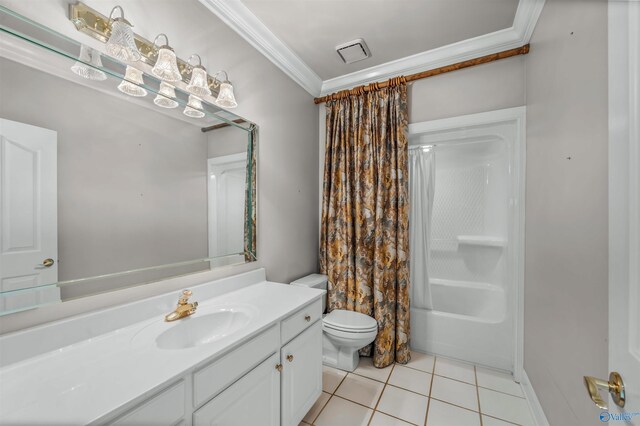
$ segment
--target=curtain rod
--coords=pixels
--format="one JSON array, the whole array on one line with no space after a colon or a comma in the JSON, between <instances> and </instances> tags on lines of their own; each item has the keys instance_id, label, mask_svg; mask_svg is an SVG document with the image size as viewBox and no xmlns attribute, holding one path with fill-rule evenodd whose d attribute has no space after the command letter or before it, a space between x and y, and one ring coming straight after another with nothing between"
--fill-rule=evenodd
<instances>
[{"instance_id":1,"label":"curtain rod","mask_svg":"<svg viewBox=\"0 0 640 426\"><path fill-rule=\"evenodd\" d=\"M461 69L483 64L519 55L524 55L529 53L530 46L527 44L520 47L499 52L437 68L405 76L404 81L409 82L438 75ZM384 82L371 83L366 85L340 91L318 98L314 98L314 103L318 104L332 100L340 99L348 96L370 91L398 84L401 78L393 78Z\"/></svg>"},{"instance_id":2,"label":"curtain rod","mask_svg":"<svg viewBox=\"0 0 640 426\"><path fill-rule=\"evenodd\" d=\"M231 126L231 124L226 123L222 123L220 124L214 125L207 127L201 128L202 133L203 132L208 132L214 130ZM233 123L239 124L244 123L247 121L243 119L236 119L232 121L234 122Z\"/></svg>"}]
</instances>

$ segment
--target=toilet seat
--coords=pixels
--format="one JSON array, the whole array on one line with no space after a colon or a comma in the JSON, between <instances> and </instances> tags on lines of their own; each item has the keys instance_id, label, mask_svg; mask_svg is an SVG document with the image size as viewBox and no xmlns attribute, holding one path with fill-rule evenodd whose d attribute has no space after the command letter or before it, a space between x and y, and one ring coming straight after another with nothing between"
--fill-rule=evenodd
<instances>
[{"instance_id":1,"label":"toilet seat","mask_svg":"<svg viewBox=\"0 0 640 426\"><path fill-rule=\"evenodd\" d=\"M375 319L364 314L352 311L342 310L333 310L332 312L323 317L323 329L332 330L343 332L360 333L369 333L375 331L377 332L378 325Z\"/></svg>"}]
</instances>

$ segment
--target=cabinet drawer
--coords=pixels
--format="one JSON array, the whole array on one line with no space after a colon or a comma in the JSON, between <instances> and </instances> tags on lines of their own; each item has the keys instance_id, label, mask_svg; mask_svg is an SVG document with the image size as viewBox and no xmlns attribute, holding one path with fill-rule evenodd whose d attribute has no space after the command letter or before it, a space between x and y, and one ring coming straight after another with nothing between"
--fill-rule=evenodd
<instances>
[{"instance_id":1,"label":"cabinet drawer","mask_svg":"<svg viewBox=\"0 0 640 426\"><path fill-rule=\"evenodd\" d=\"M169 426L174 425L184 417L185 413L185 381L181 381L141 404L125 415L111 424L114 425L165 425Z\"/></svg>"},{"instance_id":2,"label":"cabinet drawer","mask_svg":"<svg viewBox=\"0 0 640 426\"><path fill-rule=\"evenodd\" d=\"M284 345L286 343L322 317L322 300L318 300L299 310L281 322L281 340Z\"/></svg>"},{"instance_id":3,"label":"cabinet drawer","mask_svg":"<svg viewBox=\"0 0 640 426\"><path fill-rule=\"evenodd\" d=\"M248 371L279 349L279 333L278 326L276 325L261 334L253 338L248 342L232 351L205 367L194 373L194 408L205 402L235 381Z\"/></svg>"}]
</instances>

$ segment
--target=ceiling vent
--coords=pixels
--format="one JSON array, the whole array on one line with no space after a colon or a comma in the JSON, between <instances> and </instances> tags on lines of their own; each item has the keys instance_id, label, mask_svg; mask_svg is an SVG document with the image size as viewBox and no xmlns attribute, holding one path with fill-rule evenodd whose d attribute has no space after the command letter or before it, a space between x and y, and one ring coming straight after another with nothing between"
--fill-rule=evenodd
<instances>
[{"instance_id":1,"label":"ceiling vent","mask_svg":"<svg viewBox=\"0 0 640 426\"><path fill-rule=\"evenodd\" d=\"M370 51L363 39L357 39L352 41L336 46L336 50L338 54L345 64L349 64L363 60L370 57L371 55Z\"/></svg>"}]
</instances>

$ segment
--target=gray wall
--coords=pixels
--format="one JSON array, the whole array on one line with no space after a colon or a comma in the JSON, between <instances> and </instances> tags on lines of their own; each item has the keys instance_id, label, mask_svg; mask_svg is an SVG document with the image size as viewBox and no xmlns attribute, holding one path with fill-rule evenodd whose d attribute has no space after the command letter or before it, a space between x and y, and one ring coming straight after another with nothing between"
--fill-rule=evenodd
<instances>
[{"instance_id":1,"label":"gray wall","mask_svg":"<svg viewBox=\"0 0 640 426\"><path fill-rule=\"evenodd\" d=\"M588 398L582 382L583 374L607 378L608 297L607 171L607 2L603 0L576 1L564 0L547 0L531 42L531 51L526 60L527 87L527 161L525 300L525 353L524 366L550 423L566 425L600 424L597 408Z\"/></svg>"},{"instance_id":2,"label":"gray wall","mask_svg":"<svg viewBox=\"0 0 640 426\"><path fill-rule=\"evenodd\" d=\"M222 67L229 73L239 105L235 112L259 125L258 168L258 262L224 268L186 278L147 285L76 300L3 317L0 327L0 333L19 329L60 318L179 289L185 286L262 267L266 268L268 280L285 282L317 270L318 244L317 226L318 216L318 151L317 146L318 122L313 98L196 0L173 1L143 0L104 1L92 0L86 3L106 14L117 4L121 4L138 33L151 40L160 32L166 32L179 57L185 58L198 51L211 74ZM77 32L67 19L68 1L56 0L45 2L38 0L1 0L2 4L58 31L94 46L92 39Z\"/></svg>"},{"instance_id":3,"label":"gray wall","mask_svg":"<svg viewBox=\"0 0 640 426\"><path fill-rule=\"evenodd\" d=\"M524 66L528 56L518 56L437 76L415 81L409 87L409 122L413 123L520 106L525 105L525 79Z\"/></svg>"},{"instance_id":4,"label":"gray wall","mask_svg":"<svg viewBox=\"0 0 640 426\"><path fill-rule=\"evenodd\" d=\"M108 96L79 84L0 58L0 94L0 117L56 131L58 148L58 280L65 281L207 257L208 249L207 227L206 138L198 126L167 117L160 119L157 112L132 103L113 88L114 96ZM123 285L122 279L102 279L89 285L82 284L63 287L63 299L99 292L108 291ZM132 278L140 282L183 273L190 269L167 269L154 274L138 273ZM203 265L196 265L196 270L202 270Z\"/></svg>"},{"instance_id":5,"label":"gray wall","mask_svg":"<svg viewBox=\"0 0 640 426\"><path fill-rule=\"evenodd\" d=\"M249 133L245 130L230 126L228 127L212 130L206 133L208 149L208 158L212 158L229 155L247 152L248 140Z\"/></svg>"}]
</instances>

